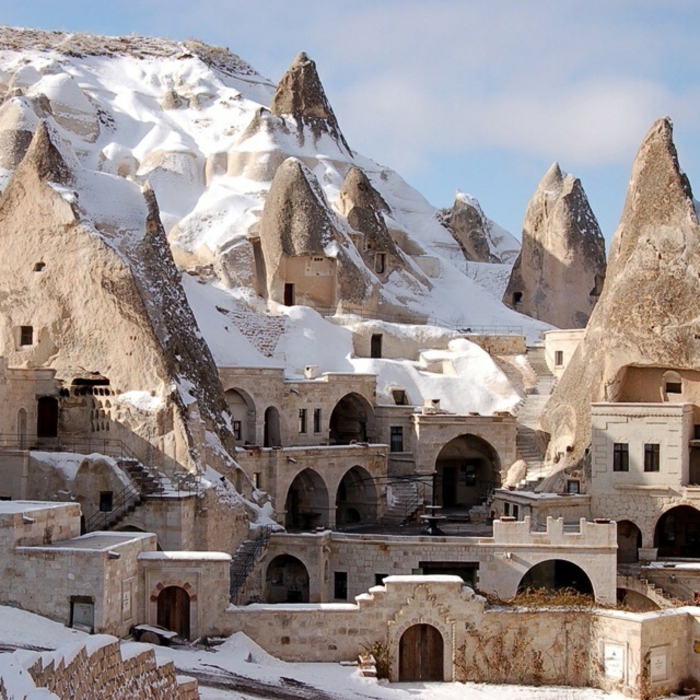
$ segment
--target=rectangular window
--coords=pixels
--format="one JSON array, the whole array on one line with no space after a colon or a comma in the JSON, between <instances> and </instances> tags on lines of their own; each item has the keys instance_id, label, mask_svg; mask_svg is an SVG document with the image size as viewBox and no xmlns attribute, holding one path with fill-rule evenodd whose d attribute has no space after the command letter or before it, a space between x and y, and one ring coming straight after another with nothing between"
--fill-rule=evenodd
<instances>
[{"instance_id":1,"label":"rectangular window","mask_svg":"<svg viewBox=\"0 0 700 700\"><path fill-rule=\"evenodd\" d=\"M99 510L101 512L111 512L113 509L113 491L105 491L101 492L100 491Z\"/></svg>"},{"instance_id":2,"label":"rectangular window","mask_svg":"<svg viewBox=\"0 0 700 700\"><path fill-rule=\"evenodd\" d=\"M404 452L403 437L403 426L391 426L390 431L390 452Z\"/></svg>"},{"instance_id":3,"label":"rectangular window","mask_svg":"<svg viewBox=\"0 0 700 700\"><path fill-rule=\"evenodd\" d=\"M613 472L629 472L629 445L626 443L614 443L613 462Z\"/></svg>"},{"instance_id":4,"label":"rectangular window","mask_svg":"<svg viewBox=\"0 0 700 700\"><path fill-rule=\"evenodd\" d=\"M372 334L370 341L370 358L382 358L382 334Z\"/></svg>"},{"instance_id":5,"label":"rectangular window","mask_svg":"<svg viewBox=\"0 0 700 700\"><path fill-rule=\"evenodd\" d=\"M644 472L658 472L660 469L660 444L656 443L644 444Z\"/></svg>"},{"instance_id":6,"label":"rectangular window","mask_svg":"<svg viewBox=\"0 0 700 700\"><path fill-rule=\"evenodd\" d=\"M303 408L299 410L299 433L307 433L307 409Z\"/></svg>"},{"instance_id":7,"label":"rectangular window","mask_svg":"<svg viewBox=\"0 0 700 700\"><path fill-rule=\"evenodd\" d=\"M374 581L376 586L378 586L383 585L383 581L388 575L389 574L381 573L375 573L374 576Z\"/></svg>"},{"instance_id":8,"label":"rectangular window","mask_svg":"<svg viewBox=\"0 0 700 700\"><path fill-rule=\"evenodd\" d=\"M233 423L233 430L234 436L237 441L240 441L242 438L242 430L241 421L234 420Z\"/></svg>"},{"instance_id":9,"label":"rectangular window","mask_svg":"<svg viewBox=\"0 0 700 700\"><path fill-rule=\"evenodd\" d=\"M572 494L580 494L580 480L567 480L567 493Z\"/></svg>"},{"instance_id":10,"label":"rectangular window","mask_svg":"<svg viewBox=\"0 0 700 700\"><path fill-rule=\"evenodd\" d=\"M402 389L393 389L392 394L394 401L395 405L408 405L408 397L406 391Z\"/></svg>"},{"instance_id":11,"label":"rectangular window","mask_svg":"<svg viewBox=\"0 0 700 700\"><path fill-rule=\"evenodd\" d=\"M512 512L512 516L517 520L519 516L519 506L514 504L513 503Z\"/></svg>"},{"instance_id":12,"label":"rectangular window","mask_svg":"<svg viewBox=\"0 0 700 700\"><path fill-rule=\"evenodd\" d=\"M321 408L315 408L313 415L313 433L320 433L322 429L321 428Z\"/></svg>"},{"instance_id":13,"label":"rectangular window","mask_svg":"<svg viewBox=\"0 0 700 700\"><path fill-rule=\"evenodd\" d=\"M261 488L261 473L256 471L253 475L253 480L254 486L257 490Z\"/></svg>"},{"instance_id":14,"label":"rectangular window","mask_svg":"<svg viewBox=\"0 0 700 700\"><path fill-rule=\"evenodd\" d=\"M563 366L564 362L564 358L563 351L555 351L555 366L559 367Z\"/></svg>"},{"instance_id":15,"label":"rectangular window","mask_svg":"<svg viewBox=\"0 0 700 700\"><path fill-rule=\"evenodd\" d=\"M506 502L504 505L504 510L503 512L505 516L509 516L510 514L510 503Z\"/></svg>"},{"instance_id":16,"label":"rectangular window","mask_svg":"<svg viewBox=\"0 0 700 700\"><path fill-rule=\"evenodd\" d=\"M33 345L33 326L20 326L20 346L29 346Z\"/></svg>"},{"instance_id":17,"label":"rectangular window","mask_svg":"<svg viewBox=\"0 0 700 700\"><path fill-rule=\"evenodd\" d=\"M375 253L374 266L375 271L379 274L383 274L386 269L386 253Z\"/></svg>"},{"instance_id":18,"label":"rectangular window","mask_svg":"<svg viewBox=\"0 0 700 700\"><path fill-rule=\"evenodd\" d=\"M334 572L334 599L347 600L347 583L348 577L347 572Z\"/></svg>"}]
</instances>

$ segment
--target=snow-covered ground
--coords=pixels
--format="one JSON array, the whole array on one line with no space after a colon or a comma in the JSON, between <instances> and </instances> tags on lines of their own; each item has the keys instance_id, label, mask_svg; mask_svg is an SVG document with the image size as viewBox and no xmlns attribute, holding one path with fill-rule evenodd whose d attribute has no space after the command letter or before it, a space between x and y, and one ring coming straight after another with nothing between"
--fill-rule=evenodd
<instances>
[{"instance_id":1,"label":"snow-covered ground","mask_svg":"<svg viewBox=\"0 0 700 700\"><path fill-rule=\"evenodd\" d=\"M180 674L199 676L201 697L205 700L251 700L260 698L260 687L255 694L246 694L245 689L255 682L270 690L270 697L276 697L275 688L296 691L310 700L330 699L341 700L377 699L384 700L485 700L497 697L502 700L622 700L620 693L605 693L599 690L556 687L495 686L469 683L408 683L390 684L360 677L355 666L314 663L289 663L273 658L243 634L238 632L213 650L154 647L160 661L172 660ZM14 662L10 648L14 647L34 650L53 649L91 639L86 634L33 614L5 606L0 607L0 675L13 693L11 666ZM135 643L126 643L129 648ZM208 686L211 681L216 687Z\"/></svg>"}]
</instances>

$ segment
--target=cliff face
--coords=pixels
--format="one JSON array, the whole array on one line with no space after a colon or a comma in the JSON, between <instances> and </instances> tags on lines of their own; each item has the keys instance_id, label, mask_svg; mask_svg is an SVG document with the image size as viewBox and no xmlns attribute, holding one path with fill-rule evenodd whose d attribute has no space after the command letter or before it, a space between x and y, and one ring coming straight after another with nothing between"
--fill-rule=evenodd
<instances>
[{"instance_id":1,"label":"cliff face","mask_svg":"<svg viewBox=\"0 0 700 700\"><path fill-rule=\"evenodd\" d=\"M541 419L541 427L551 434L550 452L560 452L573 445L573 460L581 457L590 438L590 402L595 401L616 401L625 367L632 365L698 369L700 365L700 318L697 313L700 294L700 227L689 182L680 169L669 119L661 119L655 123L642 142L633 166L622 217L612 242L605 286L588 324L584 338L557 386Z\"/></svg>"},{"instance_id":2,"label":"cliff face","mask_svg":"<svg viewBox=\"0 0 700 700\"><path fill-rule=\"evenodd\" d=\"M584 328L601 292L606 273L605 242L579 180L563 173L555 162L544 176L527 208L523 227L522 250L516 261L502 301L522 313L561 328Z\"/></svg>"},{"instance_id":3,"label":"cliff face","mask_svg":"<svg viewBox=\"0 0 700 700\"><path fill-rule=\"evenodd\" d=\"M88 375L108 380L113 401L99 429L111 432L101 435L154 446L163 455L162 465L173 469L180 465L194 471L203 465L206 448L200 417L230 451L235 446L226 422L228 411L212 359L188 305L165 237L153 191L118 177L85 172L67 146L41 121L29 146L0 200L0 352L13 364L29 363L54 367L66 387ZM21 340L21 327L31 328L31 343ZM65 428L70 429L72 420L66 415Z\"/></svg>"}]
</instances>

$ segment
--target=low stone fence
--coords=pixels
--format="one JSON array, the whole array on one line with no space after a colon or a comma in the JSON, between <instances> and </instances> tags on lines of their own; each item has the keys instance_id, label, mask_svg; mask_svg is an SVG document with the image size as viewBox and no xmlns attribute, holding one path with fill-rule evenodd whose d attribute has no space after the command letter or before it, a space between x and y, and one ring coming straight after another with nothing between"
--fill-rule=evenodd
<instances>
[{"instance_id":1,"label":"low stone fence","mask_svg":"<svg viewBox=\"0 0 700 700\"><path fill-rule=\"evenodd\" d=\"M97 635L79 643L51 652L38 653L16 652L12 655L10 665L3 668L4 676L0 681L0 699L8 700L35 696L32 692L39 688L47 689L52 696L40 695L47 700L51 697L68 700L200 700L196 679L176 675L172 662L158 664L153 649L144 645L133 643L121 646L116 638L105 635Z\"/></svg>"}]
</instances>

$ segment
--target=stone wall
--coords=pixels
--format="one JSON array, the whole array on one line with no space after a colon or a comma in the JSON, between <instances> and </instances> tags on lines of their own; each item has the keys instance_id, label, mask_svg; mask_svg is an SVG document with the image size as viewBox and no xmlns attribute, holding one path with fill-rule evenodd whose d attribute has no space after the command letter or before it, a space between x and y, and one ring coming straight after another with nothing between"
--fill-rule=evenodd
<instances>
[{"instance_id":1,"label":"stone wall","mask_svg":"<svg viewBox=\"0 0 700 700\"><path fill-rule=\"evenodd\" d=\"M467 334L466 339L478 345L492 356L507 355L516 355L525 354L526 350L526 341L524 336L520 335L479 335Z\"/></svg>"},{"instance_id":2,"label":"stone wall","mask_svg":"<svg viewBox=\"0 0 700 700\"><path fill-rule=\"evenodd\" d=\"M46 689L62 700L200 700L196 679L177 676L172 662L158 663L152 648L137 644L124 645L121 649L117 639L106 636L97 636L71 647L48 653L36 654L22 652L21 663L28 671L30 677L36 687ZM7 684L11 689L14 678L8 678Z\"/></svg>"},{"instance_id":3,"label":"stone wall","mask_svg":"<svg viewBox=\"0 0 700 700\"><path fill-rule=\"evenodd\" d=\"M558 379L561 377L569 363L585 332L585 329L568 329L566 330L554 330L544 332L545 347L545 359L550 372ZM557 361L557 352L561 352L560 362Z\"/></svg>"}]
</instances>

